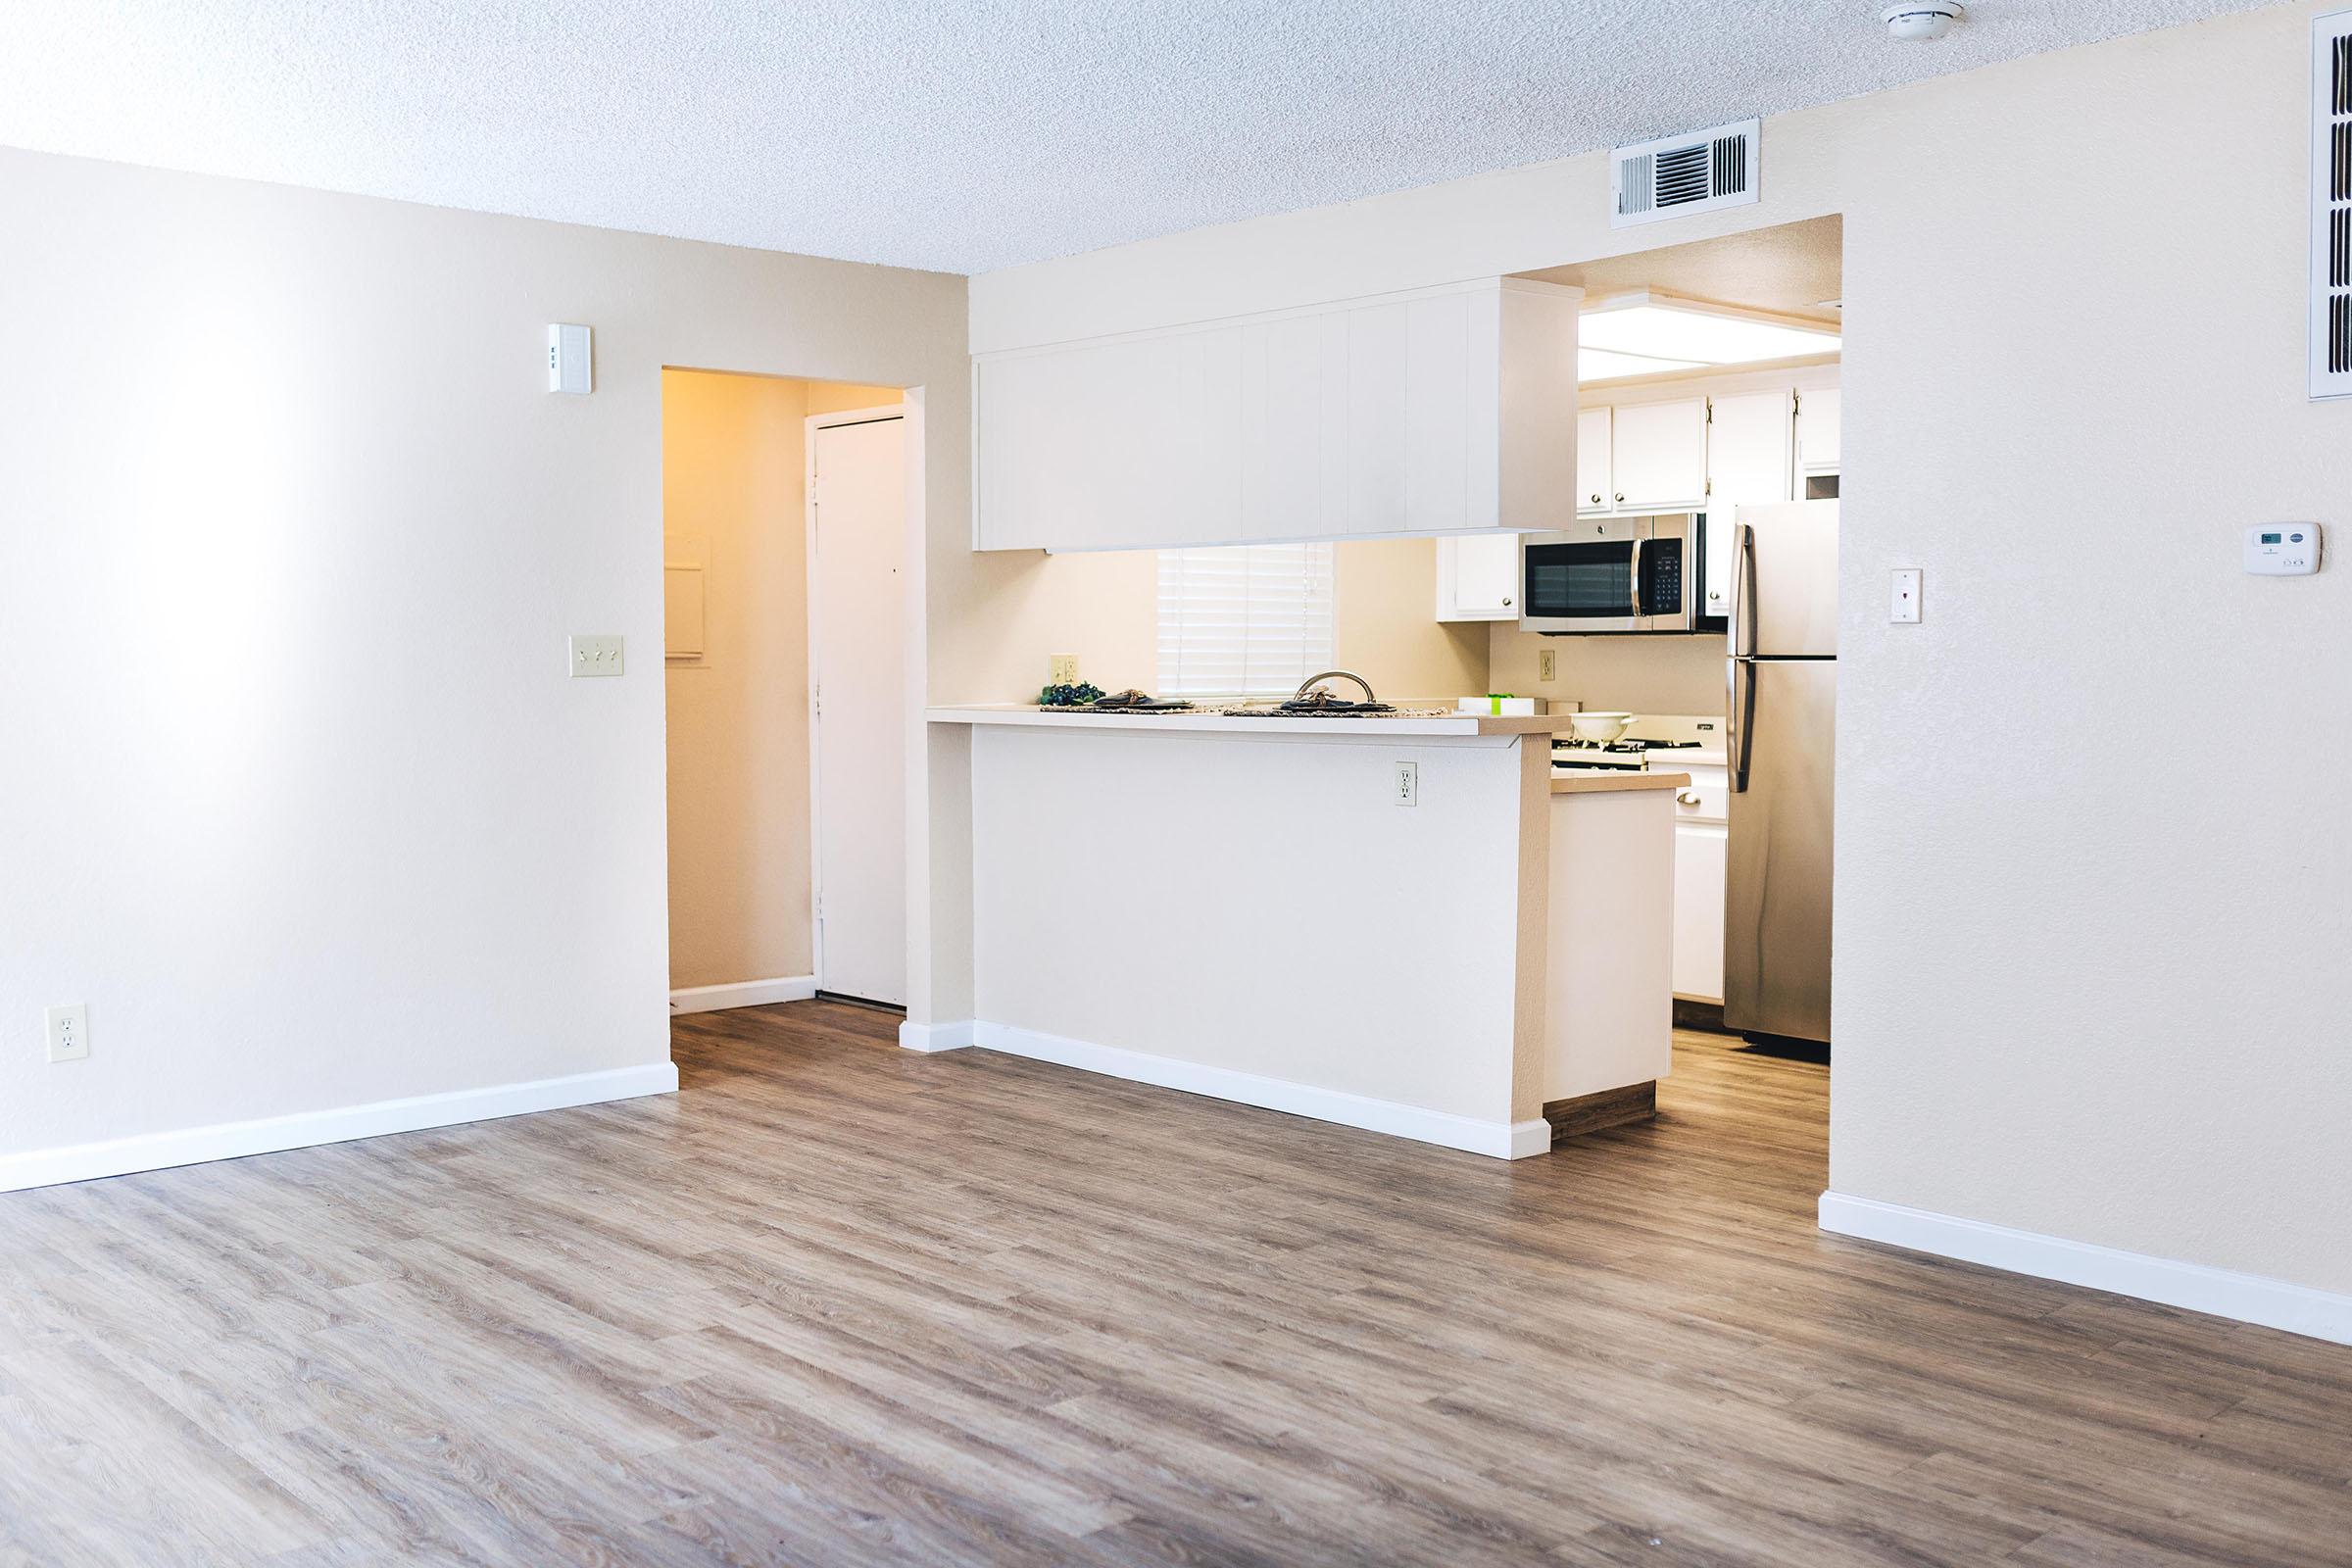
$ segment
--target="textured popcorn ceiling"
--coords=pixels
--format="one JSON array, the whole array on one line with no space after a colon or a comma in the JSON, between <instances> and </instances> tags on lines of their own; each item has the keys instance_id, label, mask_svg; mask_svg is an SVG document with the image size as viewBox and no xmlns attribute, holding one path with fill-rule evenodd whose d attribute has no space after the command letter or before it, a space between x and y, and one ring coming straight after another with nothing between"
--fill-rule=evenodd
<instances>
[{"instance_id":1,"label":"textured popcorn ceiling","mask_svg":"<svg viewBox=\"0 0 2352 1568\"><path fill-rule=\"evenodd\" d=\"M839 0L827 5L728 0L7 0L0 4L0 144L857 260L971 272L1256 215L1302 208L1860 94L1910 79L2253 6L2246 0L1980 0L1964 26L1940 44L1894 44L1877 23L1878 0Z\"/></svg>"}]
</instances>

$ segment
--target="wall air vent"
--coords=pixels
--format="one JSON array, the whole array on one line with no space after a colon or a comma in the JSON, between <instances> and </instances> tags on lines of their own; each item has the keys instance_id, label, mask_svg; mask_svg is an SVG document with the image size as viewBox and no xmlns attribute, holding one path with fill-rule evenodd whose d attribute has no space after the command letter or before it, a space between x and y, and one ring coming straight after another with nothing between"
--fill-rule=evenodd
<instances>
[{"instance_id":1,"label":"wall air vent","mask_svg":"<svg viewBox=\"0 0 2352 1568\"><path fill-rule=\"evenodd\" d=\"M1625 226L1758 201L1760 121L1752 120L1612 150L1612 226Z\"/></svg>"},{"instance_id":2,"label":"wall air vent","mask_svg":"<svg viewBox=\"0 0 2352 1568\"><path fill-rule=\"evenodd\" d=\"M2319 17L2314 21L2309 390L2313 398L2352 396L2352 10Z\"/></svg>"}]
</instances>

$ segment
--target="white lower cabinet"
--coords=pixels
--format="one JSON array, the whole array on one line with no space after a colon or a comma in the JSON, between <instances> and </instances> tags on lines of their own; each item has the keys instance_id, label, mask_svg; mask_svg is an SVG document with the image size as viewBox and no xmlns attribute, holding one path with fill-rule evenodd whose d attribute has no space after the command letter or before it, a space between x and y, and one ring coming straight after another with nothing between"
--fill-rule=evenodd
<instances>
[{"instance_id":1,"label":"white lower cabinet","mask_svg":"<svg viewBox=\"0 0 2352 1568\"><path fill-rule=\"evenodd\" d=\"M1485 621L1516 619L1520 543L1518 534L1443 536L1437 539L1436 619L1440 621Z\"/></svg>"},{"instance_id":2,"label":"white lower cabinet","mask_svg":"<svg viewBox=\"0 0 2352 1568\"><path fill-rule=\"evenodd\" d=\"M1723 951L1728 835L1727 808L1728 779L1724 768L1688 767L1693 782L1677 792L1674 864L1673 989L1678 998L1719 1004L1723 994Z\"/></svg>"}]
</instances>

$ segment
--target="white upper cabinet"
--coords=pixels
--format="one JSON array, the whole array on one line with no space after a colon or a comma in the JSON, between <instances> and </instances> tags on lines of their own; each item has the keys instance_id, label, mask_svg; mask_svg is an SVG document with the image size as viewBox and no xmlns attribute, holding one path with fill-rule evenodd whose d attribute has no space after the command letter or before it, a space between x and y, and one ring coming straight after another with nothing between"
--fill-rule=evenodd
<instances>
[{"instance_id":1,"label":"white upper cabinet","mask_svg":"<svg viewBox=\"0 0 2352 1568\"><path fill-rule=\"evenodd\" d=\"M1611 497L1614 509L1642 513L1697 510L1706 504L1707 402L1703 396L1679 401L1616 405L1612 415Z\"/></svg>"},{"instance_id":2,"label":"white upper cabinet","mask_svg":"<svg viewBox=\"0 0 2352 1568\"><path fill-rule=\"evenodd\" d=\"M1614 510L1611 470L1611 410L1606 404L1580 409L1577 418L1577 505L1579 513L1604 513Z\"/></svg>"},{"instance_id":3,"label":"white upper cabinet","mask_svg":"<svg viewBox=\"0 0 2352 1568\"><path fill-rule=\"evenodd\" d=\"M1838 388L1825 387L1801 392L1796 420L1797 457L1800 469L1807 473L1837 472L1840 466L1840 434L1841 401Z\"/></svg>"},{"instance_id":4,"label":"white upper cabinet","mask_svg":"<svg viewBox=\"0 0 2352 1568\"><path fill-rule=\"evenodd\" d=\"M1580 290L1516 279L1496 279L1095 341L982 356L974 361L976 548L1132 548L1494 528L1557 529L1573 519L1576 500L1576 328Z\"/></svg>"},{"instance_id":5,"label":"white upper cabinet","mask_svg":"<svg viewBox=\"0 0 2352 1568\"><path fill-rule=\"evenodd\" d=\"M1435 618L1440 621L1468 621L1516 619L1521 540L1517 534L1467 534L1437 539L1437 601Z\"/></svg>"},{"instance_id":6,"label":"white upper cabinet","mask_svg":"<svg viewBox=\"0 0 2352 1568\"><path fill-rule=\"evenodd\" d=\"M1793 499L1791 420L1794 399L1787 388L1720 395L1713 400L1708 440L1708 514L1711 522L1732 523L1739 506L1784 502ZM1729 613L1733 554L1728 527L1710 528L1705 556L1703 613L1720 617Z\"/></svg>"}]
</instances>

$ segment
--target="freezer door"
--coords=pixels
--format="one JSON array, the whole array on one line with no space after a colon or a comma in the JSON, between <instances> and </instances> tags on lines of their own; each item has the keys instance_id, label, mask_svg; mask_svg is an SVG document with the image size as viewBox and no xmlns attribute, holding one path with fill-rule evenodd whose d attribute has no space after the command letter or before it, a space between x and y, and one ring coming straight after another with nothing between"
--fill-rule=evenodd
<instances>
[{"instance_id":1,"label":"freezer door","mask_svg":"<svg viewBox=\"0 0 2352 1568\"><path fill-rule=\"evenodd\" d=\"M1733 736L1726 894L1724 993L1726 1025L1732 1029L1827 1042L1830 1038L1833 786L1836 704L1836 661L1735 660L1732 665Z\"/></svg>"},{"instance_id":2,"label":"freezer door","mask_svg":"<svg viewBox=\"0 0 2352 1568\"><path fill-rule=\"evenodd\" d=\"M1737 509L1730 634L1735 657L1831 657L1837 652L1838 502L1822 501L1745 506Z\"/></svg>"}]
</instances>

